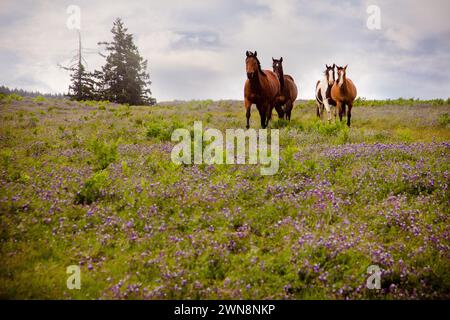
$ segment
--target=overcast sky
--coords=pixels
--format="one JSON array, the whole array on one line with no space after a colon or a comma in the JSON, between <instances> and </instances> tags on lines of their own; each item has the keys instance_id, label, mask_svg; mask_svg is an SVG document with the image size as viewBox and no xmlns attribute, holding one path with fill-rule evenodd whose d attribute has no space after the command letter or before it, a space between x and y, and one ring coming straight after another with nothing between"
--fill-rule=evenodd
<instances>
[{"instance_id":1,"label":"overcast sky","mask_svg":"<svg viewBox=\"0 0 450 320\"><path fill-rule=\"evenodd\" d=\"M84 48L99 49L96 42L110 40L112 23L116 17L121 17L129 31L133 33L140 52L149 62L153 96L159 101L177 99L242 99L245 79L245 50L257 50L264 70L271 68L271 57L284 57L284 70L295 78L298 85L300 98L313 98L316 81L321 78L325 63L348 64L348 75L358 87L358 96L370 98L395 98L399 97L446 98L450 96L450 0L391 1L387 0L367 1L254 0L250 1L214 0L178 1L174 0L84 1L32 1L0 0L0 84L15 87L46 92L68 92L69 74L57 67L57 63L68 64L77 47L77 32L66 27L68 5L78 5L81 9L81 30ZM369 5L377 5L381 11L381 30L370 30L366 25L369 15L366 11ZM104 60L97 53L85 55L90 70L100 67Z\"/></svg>"}]
</instances>

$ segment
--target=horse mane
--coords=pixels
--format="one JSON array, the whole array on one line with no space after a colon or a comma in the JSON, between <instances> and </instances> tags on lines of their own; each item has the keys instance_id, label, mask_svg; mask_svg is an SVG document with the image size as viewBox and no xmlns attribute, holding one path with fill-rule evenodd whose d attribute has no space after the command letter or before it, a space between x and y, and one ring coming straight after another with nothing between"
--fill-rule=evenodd
<instances>
[{"instance_id":1,"label":"horse mane","mask_svg":"<svg viewBox=\"0 0 450 320\"><path fill-rule=\"evenodd\" d=\"M284 88L285 83L284 78L284 71L283 74L281 74L279 78L280 86L282 88Z\"/></svg>"},{"instance_id":2,"label":"horse mane","mask_svg":"<svg viewBox=\"0 0 450 320\"><path fill-rule=\"evenodd\" d=\"M264 77L268 77L267 76L263 71L261 67L261 64L259 60L256 56L252 56L256 59L258 66L259 71Z\"/></svg>"}]
</instances>

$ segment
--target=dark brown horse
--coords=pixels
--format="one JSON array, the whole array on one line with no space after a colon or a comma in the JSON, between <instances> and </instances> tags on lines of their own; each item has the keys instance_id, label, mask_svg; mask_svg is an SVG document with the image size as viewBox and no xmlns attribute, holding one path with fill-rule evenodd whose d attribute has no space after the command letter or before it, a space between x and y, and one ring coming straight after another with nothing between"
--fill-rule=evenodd
<instances>
[{"instance_id":1,"label":"dark brown horse","mask_svg":"<svg viewBox=\"0 0 450 320\"><path fill-rule=\"evenodd\" d=\"M339 113L339 118L342 122L342 118L346 111L346 106L348 106L347 117L347 124L350 128L351 113L353 102L357 95L357 91L355 86L351 80L346 76L346 71L348 64L344 67L337 66L338 80L334 84L331 90L331 96L334 101L336 101L337 109Z\"/></svg>"},{"instance_id":2,"label":"dark brown horse","mask_svg":"<svg viewBox=\"0 0 450 320\"><path fill-rule=\"evenodd\" d=\"M276 74L269 70L262 70L258 59L256 50L254 53L247 51L246 54L246 65L247 79L245 83L244 93L247 123L246 128L249 129L249 121L251 113L251 108L252 104L256 104L261 120L261 127L266 128L270 121L273 109L275 106L275 101L280 91L280 83Z\"/></svg>"},{"instance_id":3,"label":"dark brown horse","mask_svg":"<svg viewBox=\"0 0 450 320\"><path fill-rule=\"evenodd\" d=\"M292 76L284 74L282 63L283 61L282 56L279 60L272 58L273 62L273 70L278 77L280 82L280 94L277 98L276 102L275 107L281 119L285 115L286 119L290 121L291 117L291 112L293 108L295 102L297 98L298 92L297 87L294 80ZM285 109L283 110L282 106L285 106Z\"/></svg>"}]
</instances>

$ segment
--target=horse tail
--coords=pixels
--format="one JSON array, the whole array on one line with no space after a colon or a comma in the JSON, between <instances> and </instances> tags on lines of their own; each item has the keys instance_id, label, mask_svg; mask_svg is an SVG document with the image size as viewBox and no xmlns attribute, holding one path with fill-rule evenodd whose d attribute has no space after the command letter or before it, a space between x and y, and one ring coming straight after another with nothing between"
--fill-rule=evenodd
<instances>
[{"instance_id":1,"label":"horse tail","mask_svg":"<svg viewBox=\"0 0 450 320\"><path fill-rule=\"evenodd\" d=\"M320 89L318 89L318 88L320 84L320 80L319 80L316 85L316 101L320 103L321 105L323 102L323 100L321 96Z\"/></svg>"}]
</instances>

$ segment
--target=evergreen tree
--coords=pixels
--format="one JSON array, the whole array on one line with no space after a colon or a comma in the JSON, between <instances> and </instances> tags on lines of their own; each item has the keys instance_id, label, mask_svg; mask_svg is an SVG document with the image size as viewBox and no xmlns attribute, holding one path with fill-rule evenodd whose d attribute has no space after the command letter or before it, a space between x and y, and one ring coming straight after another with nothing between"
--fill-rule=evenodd
<instances>
[{"instance_id":1,"label":"evergreen tree","mask_svg":"<svg viewBox=\"0 0 450 320\"><path fill-rule=\"evenodd\" d=\"M78 64L77 67L71 68L72 73L71 76L71 84L69 87L69 96L71 99L80 101L83 100L98 100L98 96L96 94L96 83L92 73L87 73L83 64Z\"/></svg>"},{"instance_id":2,"label":"evergreen tree","mask_svg":"<svg viewBox=\"0 0 450 320\"><path fill-rule=\"evenodd\" d=\"M151 83L149 75L147 72L147 61L141 57L137 48L133 41L133 35L128 33L121 19L117 18L114 22L111 32L113 33L113 42L101 42L100 45L105 45L108 52L106 59L106 63L102 68L101 74L102 82L101 86L103 87L102 94L103 98L107 100L119 103L128 103L134 105L152 104L156 101L151 97L151 92L149 87Z\"/></svg>"}]
</instances>

